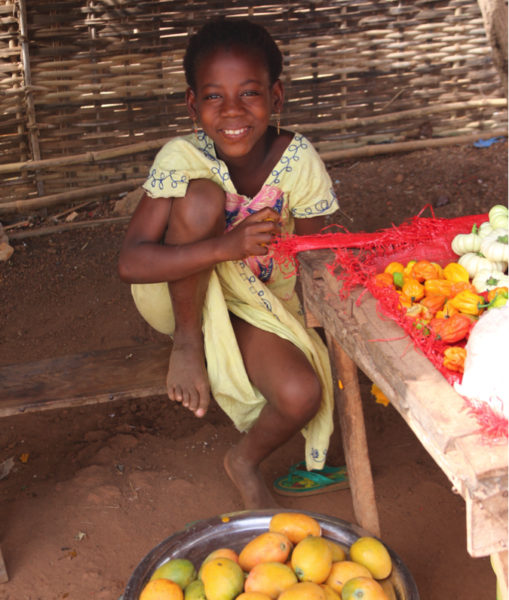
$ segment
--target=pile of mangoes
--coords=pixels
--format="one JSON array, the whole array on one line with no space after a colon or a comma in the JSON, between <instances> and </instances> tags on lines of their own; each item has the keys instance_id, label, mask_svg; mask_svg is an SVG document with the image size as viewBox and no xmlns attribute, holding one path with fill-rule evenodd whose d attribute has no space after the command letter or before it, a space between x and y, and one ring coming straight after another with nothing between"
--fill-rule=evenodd
<instances>
[{"instance_id":1,"label":"pile of mangoes","mask_svg":"<svg viewBox=\"0 0 509 600\"><path fill-rule=\"evenodd\" d=\"M307 515L295 513L278 513L271 519L269 531L258 536L246 545L238 555L233 549L223 548L214 551L206 558L197 574L193 564L187 559L171 559L156 570L141 594L139 600L394 600L393 588L385 579L391 574L392 562L384 545L376 539L368 537L360 537L349 549L349 560L345 550L339 545L322 537L321 527L316 520Z\"/></svg>"}]
</instances>

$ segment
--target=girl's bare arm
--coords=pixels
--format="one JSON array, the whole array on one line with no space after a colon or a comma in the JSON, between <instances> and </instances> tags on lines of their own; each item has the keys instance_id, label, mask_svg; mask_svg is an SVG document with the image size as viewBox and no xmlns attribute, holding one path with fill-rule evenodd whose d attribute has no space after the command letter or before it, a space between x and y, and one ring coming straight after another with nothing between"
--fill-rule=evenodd
<instances>
[{"instance_id":1,"label":"girl's bare arm","mask_svg":"<svg viewBox=\"0 0 509 600\"><path fill-rule=\"evenodd\" d=\"M305 219L295 219L295 233L298 235L313 235L319 233L321 229L325 228L325 216L318 216Z\"/></svg>"},{"instance_id":2,"label":"girl's bare arm","mask_svg":"<svg viewBox=\"0 0 509 600\"><path fill-rule=\"evenodd\" d=\"M232 231L221 236L189 244L176 246L164 245L159 243L164 237L170 217L172 198L152 198L144 194L130 221L120 253L118 269L120 277L123 281L130 283L154 283L179 280L228 260L240 260L252 255L265 255L269 251L262 244L269 244L273 235L279 233L280 229L276 222L265 219L279 219L279 215L270 208L266 208L248 217Z\"/></svg>"}]
</instances>

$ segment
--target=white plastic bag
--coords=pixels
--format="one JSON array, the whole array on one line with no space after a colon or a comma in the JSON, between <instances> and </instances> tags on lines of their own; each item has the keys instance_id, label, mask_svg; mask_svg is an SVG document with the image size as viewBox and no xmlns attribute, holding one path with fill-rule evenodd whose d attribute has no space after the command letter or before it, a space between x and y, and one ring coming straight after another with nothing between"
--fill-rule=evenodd
<instances>
[{"instance_id":1,"label":"white plastic bag","mask_svg":"<svg viewBox=\"0 0 509 600\"><path fill-rule=\"evenodd\" d=\"M509 419L509 365L507 348L509 339L509 304L503 307L492 309L483 314L473 329L466 346L467 355L462 383L454 386L458 393L468 398L476 405L486 403L499 415Z\"/></svg>"}]
</instances>

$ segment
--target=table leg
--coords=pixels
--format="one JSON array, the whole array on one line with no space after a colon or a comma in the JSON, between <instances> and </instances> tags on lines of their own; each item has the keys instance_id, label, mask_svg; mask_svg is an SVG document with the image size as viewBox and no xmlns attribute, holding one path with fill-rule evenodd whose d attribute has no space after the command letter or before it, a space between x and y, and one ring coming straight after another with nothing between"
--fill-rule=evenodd
<instances>
[{"instance_id":1,"label":"table leg","mask_svg":"<svg viewBox=\"0 0 509 600\"><path fill-rule=\"evenodd\" d=\"M362 406L357 373L357 366L349 357L331 335L326 332L327 341L333 373L334 383L334 391L342 434L342 438L353 501L355 516L359 525L377 537L380 537L380 528L368 451ZM339 379L342 383L343 390L337 385Z\"/></svg>"},{"instance_id":2,"label":"table leg","mask_svg":"<svg viewBox=\"0 0 509 600\"><path fill-rule=\"evenodd\" d=\"M9 580L6 569L1 550L1 547L0 549L0 583L5 583L9 581Z\"/></svg>"}]
</instances>

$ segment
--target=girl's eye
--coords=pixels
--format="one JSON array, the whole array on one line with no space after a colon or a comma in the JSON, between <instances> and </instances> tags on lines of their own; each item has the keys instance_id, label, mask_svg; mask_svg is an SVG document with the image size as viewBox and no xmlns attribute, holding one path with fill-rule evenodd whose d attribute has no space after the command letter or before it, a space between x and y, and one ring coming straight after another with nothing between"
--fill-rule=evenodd
<instances>
[{"instance_id":1,"label":"girl's eye","mask_svg":"<svg viewBox=\"0 0 509 600\"><path fill-rule=\"evenodd\" d=\"M255 96L260 95L256 92L252 91L247 91L242 94L242 95L247 96Z\"/></svg>"},{"instance_id":2,"label":"girl's eye","mask_svg":"<svg viewBox=\"0 0 509 600\"><path fill-rule=\"evenodd\" d=\"M219 98L220 98L220 96L216 94L210 94L205 97L205 100L213 100Z\"/></svg>"}]
</instances>

